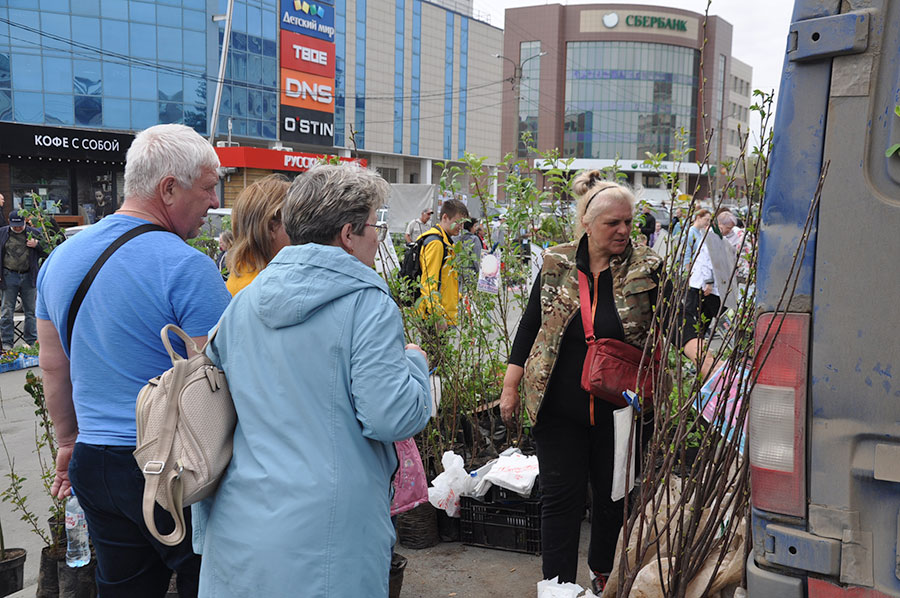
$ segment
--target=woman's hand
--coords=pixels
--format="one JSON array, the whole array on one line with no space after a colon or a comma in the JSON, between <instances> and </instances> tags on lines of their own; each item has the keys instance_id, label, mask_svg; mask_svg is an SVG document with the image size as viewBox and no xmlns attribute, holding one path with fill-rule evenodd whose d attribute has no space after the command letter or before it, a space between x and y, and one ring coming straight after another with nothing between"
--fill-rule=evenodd
<instances>
[{"instance_id":1,"label":"woman's hand","mask_svg":"<svg viewBox=\"0 0 900 598\"><path fill-rule=\"evenodd\" d=\"M518 388L524 373L524 367L509 363L504 379L503 388L500 399L500 411L502 420L509 426L513 424L520 409L521 402Z\"/></svg>"}]
</instances>

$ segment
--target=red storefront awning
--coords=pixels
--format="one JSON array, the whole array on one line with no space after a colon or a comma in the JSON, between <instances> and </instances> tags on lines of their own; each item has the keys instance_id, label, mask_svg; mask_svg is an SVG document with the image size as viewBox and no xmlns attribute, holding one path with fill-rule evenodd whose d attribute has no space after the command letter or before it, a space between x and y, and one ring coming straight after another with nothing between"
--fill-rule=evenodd
<instances>
[{"instance_id":1,"label":"red storefront awning","mask_svg":"<svg viewBox=\"0 0 900 598\"><path fill-rule=\"evenodd\" d=\"M234 147L216 147L215 150L220 160L222 167L247 168L255 168L259 169L303 172L323 159L336 157L332 155L291 152L262 148L238 146ZM363 166L367 165L367 160L340 157L341 162L358 162Z\"/></svg>"}]
</instances>

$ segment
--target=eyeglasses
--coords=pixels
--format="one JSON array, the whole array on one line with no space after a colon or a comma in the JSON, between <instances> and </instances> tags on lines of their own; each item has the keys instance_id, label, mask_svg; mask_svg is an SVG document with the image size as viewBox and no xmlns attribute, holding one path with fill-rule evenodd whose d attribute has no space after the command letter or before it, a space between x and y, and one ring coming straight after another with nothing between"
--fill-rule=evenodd
<instances>
[{"instance_id":1,"label":"eyeglasses","mask_svg":"<svg viewBox=\"0 0 900 598\"><path fill-rule=\"evenodd\" d=\"M371 227L377 229L377 238L378 242L384 241L387 236L388 232L388 225L384 224L372 224L366 223L366 226Z\"/></svg>"}]
</instances>

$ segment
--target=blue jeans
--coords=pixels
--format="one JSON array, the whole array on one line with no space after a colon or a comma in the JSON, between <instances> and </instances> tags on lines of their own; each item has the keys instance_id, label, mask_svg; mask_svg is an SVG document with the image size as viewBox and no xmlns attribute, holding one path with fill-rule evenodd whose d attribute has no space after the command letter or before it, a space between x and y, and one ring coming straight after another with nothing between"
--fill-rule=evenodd
<instances>
[{"instance_id":1,"label":"blue jeans","mask_svg":"<svg viewBox=\"0 0 900 598\"><path fill-rule=\"evenodd\" d=\"M184 509L188 528L185 539L175 547L164 546L151 536L144 523L142 509L144 478L132 454L135 447L105 446L76 443L69 467L69 477L80 504L84 510L89 532L97 557L97 582L100 598L162 598L166 595L172 571L176 571L179 597L197 597L199 579L200 557L194 554L191 545L190 508ZM158 530L164 535L175 529L171 516L157 504L155 516Z\"/></svg>"},{"instance_id":2,"label":"blue jeans","mask_svg":"<svg viewBox=\"0 0 900 598\"><path fill-rule=\"evenodd\" d=\"M36 290L33 284L30 272L21 273L3 268L3 278L5 286L2 292L2 308L0 308L0 337L4 348L12 348L15 339L14 318L17 297L21 295L25 318L24 329L24 342L33 346L37 339L36 321L35 316Z\"/></svg>"}]
</instances>

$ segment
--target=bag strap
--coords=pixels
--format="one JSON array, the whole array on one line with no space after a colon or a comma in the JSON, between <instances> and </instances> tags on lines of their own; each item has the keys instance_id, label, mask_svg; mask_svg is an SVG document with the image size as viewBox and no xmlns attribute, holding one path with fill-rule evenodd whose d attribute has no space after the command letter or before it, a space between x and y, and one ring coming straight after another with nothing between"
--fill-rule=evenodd
<instances>
[{"instance_id":1,"label":"bag strap","mask_svg":"<svg viewBox=\"0 0 900 598\"><path fill-rule=\"evenodd\" d=\"M66 347L70 353L75 320L81 305L91 285L102 267L112 254L123 245L133 238L146 232L159 231L167 232L164 228L156 224L148 223L128 230L111 243L97 259L83 279L75 293L67 314Z\"/></svg>"},{"instance_id":2,"label":"bag strap","mask_svg":"<svg viewBox=\"0 0 900 598\"><path fill-rule=\"evenodd\" d=\"M586 341L589 343L595 340L593 319L594 313L592 306L588 281L586 274L580 270L578 271L580 310Z\"/></svg>"},{"instance_id":3,"label":"bag strap","mask_svg":"<svg viewBox=\"0 0 900 598\"><path fill-rule=\"evenodd\" d=\"M178 397L172 395L171 390L183 388L188 368L188 361L179 357L173 360L173 374L168 389L164 389L168 398L165 418L157 444L158 451L156 460L148 461L143 468L145 483L142 504L142 509L145 523L153 536L165 545L172 546L179 544L184 538L186 531L183 509L183 492L181 475L183 468L180 462L169 464L179 411ZM163 484L169 510L175 522L175 528L170 534L161 535L156 527L155 518L155 508L157 491L160 484ZM183 333L179 327L174 327L174 331ZM170 325L162 330L167 331Z\"/></svg>"},{"instance_id":4,"label":"bag strap","mask_svg":"<svg viewBox=\"0 0 900 598\"><path fill-rule=\"evenodd\" d=\"M420 247L420 251L423 251L426 245L436 240L440 241L442 245L442 255L441 266L439 267L438 288L439 293L442 285L442 272L444 263L447 257L447 252L446 250L449 246L444 240L443 236L438 233L432 233L421 238L422 242ZM428 239L433 237L433 239L429 240ZM437 228L436 226L431 228Z\"/></svg>"},{"instance_id":5,"label":"bag strap","mask_svg":"<svg viewBox=\"0 0 900 598\"><path fill-rule=\"evenodd\" d=\"M218 323L209 334L206 342L202 348L198 348L196 342L186 333L181 328L174 324L168 324L161 329L160 334L162 342L167 351L174 366L176 362L184 359L173 350L169 336L169 332L173 333L184 341L186 348L198 354L204 353L216 335L219 327Z\"/></svg>"}]
</instances>

